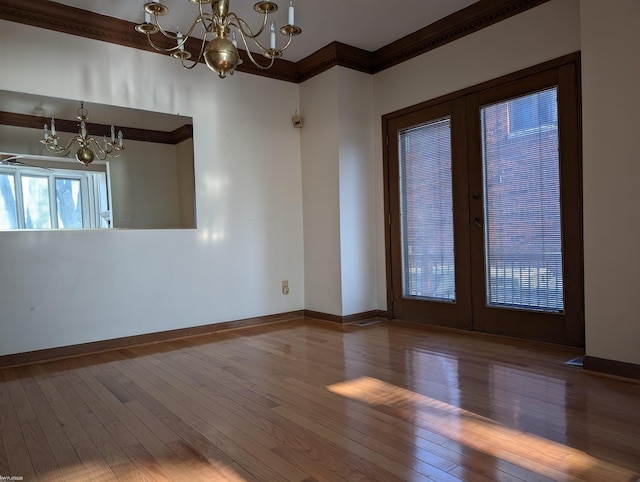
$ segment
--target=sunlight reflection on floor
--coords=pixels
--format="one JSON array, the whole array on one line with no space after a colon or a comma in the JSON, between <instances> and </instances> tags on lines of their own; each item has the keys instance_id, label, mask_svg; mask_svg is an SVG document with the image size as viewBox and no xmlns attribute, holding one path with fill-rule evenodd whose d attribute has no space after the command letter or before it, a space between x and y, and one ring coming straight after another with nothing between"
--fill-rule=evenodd
<instances>
[{"instance_id":1,"label":"sunlight reflection on floor","mask_svg":"<svg viewBox=\"0 0 640 482\"><path fill-rule=\"evenodd\" d=\"M620 481L640 480L636 474L626 469L593 457L586 453L540 437L510 428L487 418L457 407L371 377L362 377L353 380L336 383L326 387L331 392L372 405L381 405L391 409L404 419L412 419L416 425L446 437L458 443L557 481L569 480Z\"/></svg>"},{"instance_id":2,"label":"sunlight reflection on floor","mask_svg":"<svg viewBox=\"0 0 640 482\"><path fill-rule=\"evenodd\" d=\"M217 463L212 465L204 464L200 461L186 461L176 457L175 461L163 460L161 469L154 460L148 463L140 462L135 464L124 464L120 466L111 467L99 462L86 462L80 465L75 465L56 470L37 478L42 482L65 481L133 481L166 480L194 480L201 481L208 480L243 481L247 480L231 468Z\"/></svg>"}]
</instances>

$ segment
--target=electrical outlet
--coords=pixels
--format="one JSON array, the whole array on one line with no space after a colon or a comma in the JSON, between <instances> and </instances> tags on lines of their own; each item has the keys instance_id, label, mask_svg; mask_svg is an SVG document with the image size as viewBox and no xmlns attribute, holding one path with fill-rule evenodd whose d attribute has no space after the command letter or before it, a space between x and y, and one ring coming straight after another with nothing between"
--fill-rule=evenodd
<instances>
[{"instance_id":1,"label":"electrical outlet","mask_svg":"<svg viewBox=\"0 0 640 482\"><path fill-rule=\"evenodd\" d=\"M288 280L283 280L282 283L282 292L284 295L288 295L289 293L289 289Z\"/></svg>"}]
</instances>

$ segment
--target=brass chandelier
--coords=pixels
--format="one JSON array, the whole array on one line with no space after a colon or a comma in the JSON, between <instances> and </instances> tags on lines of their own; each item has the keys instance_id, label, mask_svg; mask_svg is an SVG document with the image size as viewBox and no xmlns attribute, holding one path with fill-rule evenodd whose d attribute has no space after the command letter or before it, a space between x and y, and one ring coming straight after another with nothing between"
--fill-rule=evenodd
<instances>
[{"instance_id":1,"label":"brass chandelier","mask_svg":"<svg viewBox=\"0 0 640 482\"><path fill-rule=\"evenodd\" d=\"M223 78L228 74L233 74L237 66L242 64L237 47L237 37L239 36L250 60L256 67L266 70L273 66L275 59L281 57L283 52L291 44L292 38L302 32L301 28L294 24L294 12L293 1L290 0L288 10L288 24L280 28L280 32L288 38L282 48L276 48L276 29L273 20L269 25L269 48L265 47L258 38L267 27L269 15L278 10L278 5L270 1L261 1L255 4L253 8L256 12L263 15L262 26L254 33L247 22L229 10L229 0L188 0L197 5L199 13L184 35L179 29L175 34L166 30L160 25L159 18L169 13L169 8L155 0L144 3L145 22L136 26L136 31L146 35L149 43L155 50L168 53L173 57L179 60L184 68L191 69L203 58L209 68ZM195 60L190 64L186 62L193 56L185 48L185 44L200 23L204 32L200 50ZM151 36L159 32L176 43L174 47L164 48L154 43ZM258 63L249 48L248 38L268 61L266 65ZM204 4L211 4L211 13L204 10ZM208 42L208 37L213 37Z\"/></svg>"},{"instance_id":2,"label":"brass chandelier","mask_svg":"<svg viewBox=\"0 0 640 482\"><path fill-rule=\"evenodd\" d=\"M90 137L86 123L88 119L88 112L84 107L83 102L81 102L80 107L77 111L80 122L78 126L78 134L69 140L69 142L63 147L59 145L60 137L57 135L54 117L51 120L51 130L49 133L49 128L47 124L44 125L44 138L40 142L46 146L47 150L59 156L68 156L72 150L72 146L76 141L80 146L76 152L75 156L78 161L86 166L90 164L96 157L101 160L105 160L107 156L114 157L118 157L124 149L123 142L123 135L121 129L118 133L116 138L114 125L111 126L111 136L109 140L104 136L102 146L95 138Z\"/></svg>"}]
</instances>

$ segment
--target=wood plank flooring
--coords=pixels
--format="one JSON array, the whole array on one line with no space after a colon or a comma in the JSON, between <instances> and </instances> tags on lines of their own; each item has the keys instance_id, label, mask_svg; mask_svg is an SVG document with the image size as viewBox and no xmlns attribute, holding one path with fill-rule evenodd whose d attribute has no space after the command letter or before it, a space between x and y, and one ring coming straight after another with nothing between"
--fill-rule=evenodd
<instances>
[{"instance_id":1,"label":"wood plank flooring","mask_svg":"<svg viewBox=\"0 0 640 482\"><path fill-rule=\"evenodd\" d=\"M105 480L346 481L382 480L487 481L640 481L640 384L592 376L564 363L581 353L572 348L380 323L363 327L346 327L310 320L299 320L15 368L0 370L0 476L43 481Z\"/></svg>"}]
</instances>

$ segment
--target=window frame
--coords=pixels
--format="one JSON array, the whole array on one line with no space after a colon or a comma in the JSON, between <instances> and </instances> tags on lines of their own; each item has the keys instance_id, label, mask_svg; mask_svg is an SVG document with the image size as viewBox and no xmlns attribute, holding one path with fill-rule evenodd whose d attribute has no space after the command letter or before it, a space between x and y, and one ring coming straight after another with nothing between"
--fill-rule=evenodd
<instances>
[{"instance_id":1,"label":"window frame","mask_svg":"<svg viewBox=\"0 0 640 482\"><path fill-rule=\"evenodd\" d=\"M13 175L17 228L2 228L0 231L33 230L64 230L109 228L110 224L102 220L100 209L101 201L101 193L100 184L107 190L107 173L96 171L82 171L78 170L18 165L0 165L0 174ZM35 178L46 178L48 182L50 228L26 228L26 222L23 187L22 179L26 177ZM65 228L59 226L57 201L56 182L60 179L80 181L80 200L82 208L82 228Z\"/></svg>"}]
</instances>

